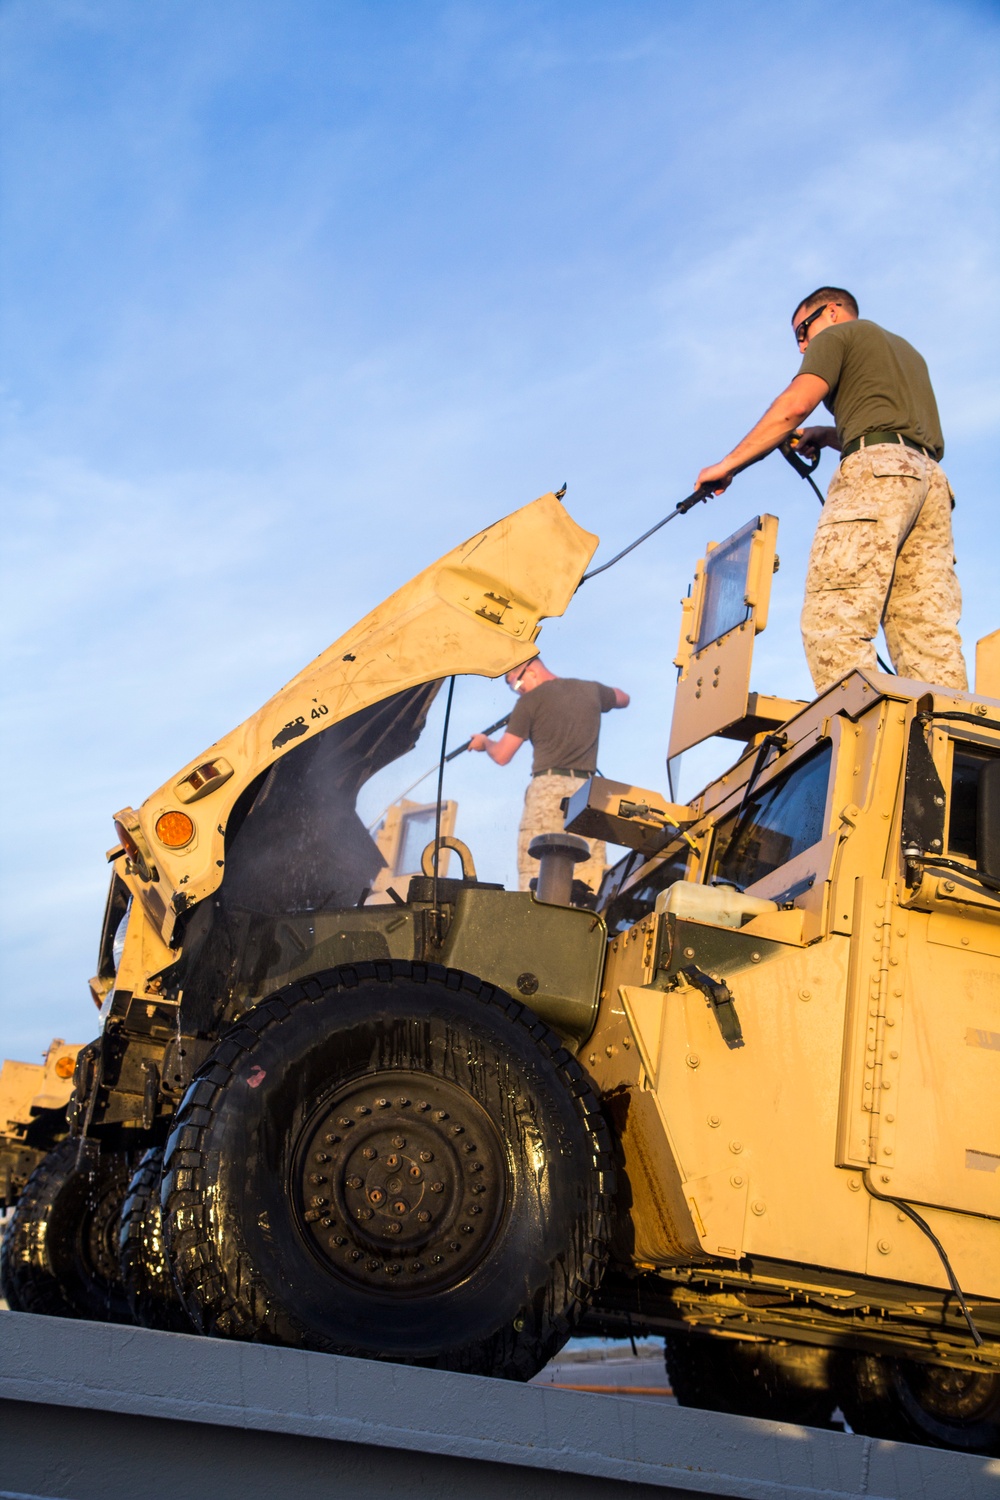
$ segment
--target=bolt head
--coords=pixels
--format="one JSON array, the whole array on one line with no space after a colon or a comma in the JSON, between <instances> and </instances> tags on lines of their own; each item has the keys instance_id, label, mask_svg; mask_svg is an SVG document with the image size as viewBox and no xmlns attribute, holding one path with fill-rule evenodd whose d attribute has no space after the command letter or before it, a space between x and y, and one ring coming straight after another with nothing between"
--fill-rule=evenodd
<instances>
[{"instance_id":1,"label":"bolt head","mask_svg":"<svg viewBox=\"0 0 1000 1500\"><path fill-rule=\"evenodd\" d=\"M766 1204L761 1200L756 1200L751 1205L752 1212L757 1216L763 1215L766 1211Z\"/></svg>"}]
</instances>

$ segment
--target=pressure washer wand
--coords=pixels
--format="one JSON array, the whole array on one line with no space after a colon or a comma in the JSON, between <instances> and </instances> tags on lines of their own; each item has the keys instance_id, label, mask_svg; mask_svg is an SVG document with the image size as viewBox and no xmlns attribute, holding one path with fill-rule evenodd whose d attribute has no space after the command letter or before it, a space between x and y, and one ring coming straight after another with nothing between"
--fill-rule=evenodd
<instances>
[{"instance_id":1,"label":"pressure washer wand","mask_svg":"<svg viewBox=\"0 0 1000 1500\"><path fill-rule=\"evenodd\" d=\"M403 791L394 801L400 801L404 798L438 769L441 764L445 764L453 760L468 750L471 744L471 737L462 744L443 758L443 762L437 761ZM481 732L488 736L508 723L510 715L506 715ZM389 803L379 814L368 828L368 832L372 833L393 804Z\"/></svg>"},{"instance_id":2,"label":"pressure washer wand","mask_svg":"<svg viewBox=\"0 0 1000 1500\"><path fill-rule=\"evenodd\" d=\"M686 513L696 505L705 501L714 493L714 486L704 485L678 503L674 510L649 529L605 564L586 573L580 581L579 586L611 568L677 516Z\"/></svg>"},{"instance_id":3,"label":"pressure washer wand","mask_svg":"<svg viewBox=\"0 0 1000 1500\"><path fill-rule=\"evenodd\" d=\"M471 737L444 757L445 763L449 762L465 752L471 747ZM497 730L505 726L509 721L510 715L508 714L481 732L488 737Z\"/></svg>"}]
</instances>

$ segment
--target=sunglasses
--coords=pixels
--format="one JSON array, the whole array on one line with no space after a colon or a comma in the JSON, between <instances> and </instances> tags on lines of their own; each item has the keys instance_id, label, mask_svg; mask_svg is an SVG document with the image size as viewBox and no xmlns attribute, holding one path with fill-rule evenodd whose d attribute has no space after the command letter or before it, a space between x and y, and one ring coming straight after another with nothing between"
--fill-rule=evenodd
<instances>
[{"instance_id":1,"label":"sunglasses","mask_svg":"<svg viewBox=\"0 0 1000 1500\"><path fill-rule=\"evenodd\" d=\"M829 304L823 304L794 327L794 334L797 342L803 342L811 326L826 310Z\"/></svg>"}]
</instances>

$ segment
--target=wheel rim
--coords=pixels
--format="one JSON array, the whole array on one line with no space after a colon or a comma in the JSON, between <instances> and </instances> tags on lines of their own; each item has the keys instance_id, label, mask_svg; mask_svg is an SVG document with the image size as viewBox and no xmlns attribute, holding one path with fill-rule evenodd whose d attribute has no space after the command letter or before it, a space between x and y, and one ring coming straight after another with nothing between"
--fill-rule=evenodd
<instances>
[{"instance_id":1,"label":"wheel rim","mask_svg":"<svg viewBox=\"0 0 1000 1500\"><path fill-rule=\"evenodd\" d=\"M97 1281L110 1287L119 1281L118 1246L118 1224L123 1184L116 1178L102 1182L95 1180L87 1196L87 1208L80 1226L80 1258L82 1263Z\"/></svg>"},{"instance_id":2,"label":"wheel rim","mask_svg":"<svg viewBox=\"0 0 1000 1500\"><path fill-rule=\"evenodd\" d=\"M924 1414L937 1422L961 1427L980 1421L985 1417L995 1417L1000 1409L1000 1385L995 1374L988 1372L976 1372L943 1366L927 1366L917 1370L907 1369L904 1376L907 1394Z\"/></svg>"},{"instance_id":3,"label":"wheel rim","mask_svg":"<svg viewBox=\"0 0 1000 1500\"><path fill-rule=\"evenodd\" d=\"M461 1283L486 1255L500 1230L508 1200L508 1164L500 1138L485 1110L465 1090L448 1081L394 1071L351 1081L326 1099L303 1128L292 1175L294 1208L301 1232L324 1266L356 1289L419 1297Z\"/></svg>"}]
</instances>

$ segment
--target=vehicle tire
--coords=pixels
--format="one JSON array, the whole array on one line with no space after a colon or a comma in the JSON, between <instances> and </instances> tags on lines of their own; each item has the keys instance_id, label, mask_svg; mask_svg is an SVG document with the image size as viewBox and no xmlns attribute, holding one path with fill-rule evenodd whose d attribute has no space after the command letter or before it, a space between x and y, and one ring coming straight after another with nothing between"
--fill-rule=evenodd
<instances>
[{"instance_id":1,"label":"vehicle tire","mask_svg":"<svg viewBox=\"0 0 1000 1500\"><path fill-rule=\"evenodd\" d=\"M265 1000L221 1041L189 1087L167 1147L163 1191L166 1230L175 1277L191 1318L202 1332L475 1373L527 1380L562 1346L599 1284L608 1249L615 1180L609 1131L584 1073L556 1036L527 1008L479 979L434 965L381 961L325 972Z\"/></svg>"},{"instance_id":2,"label":"vehicle tire","mask_svg":"<svg viewBox=\"0 0 1000 1500\"><path fill-rule=\"evenodd\" d=\"M117 1254L118 1221L130 1174L128 1159L124 1153L101 1153L95 1142L68 1137L53 1149L36 1168L19 1199L0 1252L0 1283L10 1307L24 1312L124 1323L132 1321L120 1276Z\"/></svg>"},{"instance_id":3,"label":"vehicle tire","mask_svg":"<svg viewBox=\"0 0 1000 1500\"><path fill-rule=\"evenodd\" d=\"M772 1341L755 1341L677 1332L665 1336L665 1363L672 1390L680 1405L823 1428L830 1427L836 1400L829 1386L830 1351L814 1346Z\"/></svg>"},{"instance_id":4,"label":"vehicle tire","mask_svg":"<svg viewBox=\"0 0 1000 1500\"><path fill-rule=\"evenodd\" d=\"M839 1396L841 1408L854 1431L865 1435L943 1447L971 1453L1000 1456L1000 1375L994 1372L976 1372L865 1353L851 1359Z\"/></svg>"},{"instance_id":5,"label":"vehicle tire","mask_svg":"<svg viewBox=\"0 0 1000 1500\"><path fill-rule=\"evenodd\" d=\"M164 1241L160 1200L163 1148L157 1147L145 1152L131 1180L121 1213L119 1233L119 1262L123 1287L134 1321L145 1328L193 1333L193 1326L183 1306L172 1275Z\"/></svg>"}]
</instances>

